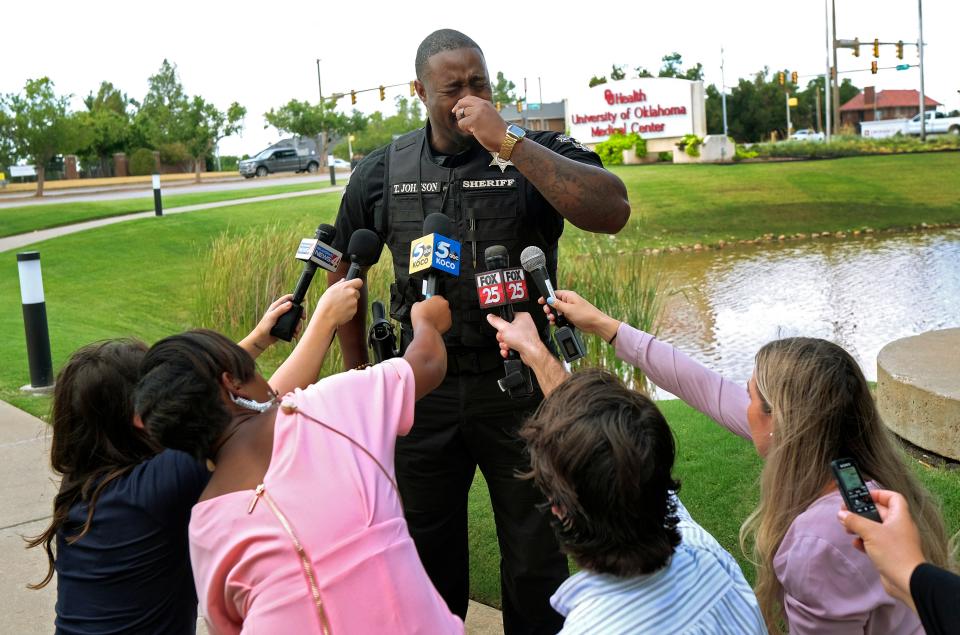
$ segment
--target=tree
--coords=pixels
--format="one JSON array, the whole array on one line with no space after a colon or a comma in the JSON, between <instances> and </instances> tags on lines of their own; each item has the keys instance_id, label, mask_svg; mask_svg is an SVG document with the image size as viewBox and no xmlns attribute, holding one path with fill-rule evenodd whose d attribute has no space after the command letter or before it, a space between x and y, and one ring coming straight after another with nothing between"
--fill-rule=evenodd
<instances>
[{"instance_id":1,"label":"tree","mask_svg":"<svg viewBox=\"0 0 960 635\"><path fill-rule=\"evenodd\" d=\"M11 129L15 153L34 162L37 175L37 187L36 196L42 196L47 164L58 154L65 154L75 150L78 128L75 120L68 115L69 96L56 96L53 81L46 77L26 81L23 94L8 94L4 100L12 122L7 126Z\"/></svg>"},{"instance_id":2,"label":"tree","mask_svg":"<svg viewBox=\"0 0 960 635\"><path fill-rule=\"evenodd\" d=\"M106 81L102 81L100 86L96 95L92 92L83 100L84 104L89 112L94 112L104 110L108 110L124 116L129 116L128 107L135 102L117 88L110 82Z\"/></svg>"},{"instance_id":3,"label":"tree","mask_svg":"<svg viewBox=\"0 0 960 635\"><path fill-rule=\"evenodd\" d=\"M425 121L419 100L399 96L395 98L397 113L385 118L382 112L374 112L367 120L364 129L356 134L352 145L354 154L365 155L391 142L394 136L401 135L425 126ZM348 144L344 141L336 146L334 153L339 156L351 159L348 155Z\"/></svg>"},{"instance_id":4,"label":"tree","mask_svg":"<svg viewBox=\"0 0 960 635\"><path fill-rule=\"evenodd\" d=\"M293 99L276 110L272 109L263 115L268 125L275 127L278 131L302 137L311 137L316 139L317 148L321 165L326 165L329 137L333 135L342 135L362 129L366 120L362 113L355 110L351 116L334 111L335 102L313 104Z\"/></svg>"},{"instance_id":5,"label":"tree","mask_svg":"<svg viewBox=\"0 0 960 635\"><path fill-rule=\"evenodd\" d=\"M674 52L663 56L662 60L663 64L658 73L659 77L681 78L689 80L698 81L703 79L703 66L699 62L694 66L685 71L681 69L683 63L681 53Z\"/></svg>"},{"instance_id":6,"label":"tree","mask_svg":"<svg viewBox=\"0 0 960 635\"><path fill-rule=\"evenodd\" d=\"M4 105L4 100L2 95L0 95L0 172L6 172L10 165L14 165L17 159L16 150L13 138L13 119L10 113L8 113Z\"/></svg>"},{"instance_id":7,"label":"tree","mask_svg":"<svg viewBox=\"0 0 960 635\"><path fill-rule=\"evenodd\" d=\"M493 102L505 104L513 103L517 101L515 92L516 85L511 81L506 79L502 71L497 73L496 82L493 88Z\"/></svg>"},{"instance_id":8,"label":"tree","mask_svg":"<svg viewBox=\"0 0 960 635\"><path fill-rule=\"evenodd\" d=\"M134 120L134 136L140 145L163 150L162 146L184 142L187 136L184 128L185 112L191 104L179 80L176 65L164 59L158 72L148 79L149 89L140 106Z\"/></svg>"},{"instance_id":9,"label":"tree","mask_svg":"<svg viewBox=\"0 0 960 635\"><path fill-rule=\"evenodd\" d=\"M611 81L616 81L623 80L626 76L625 72L622 65L612 64L612 68L610 76Z\"/></svg>"},{"instance_id":10,"label":"tree","mask_svg":"<svg viewBox=\"0 0 960 635\"><path fill-rule=\"evenodd\" d=\"M607 83L607 79L606 76L592 76L589 82L589 87L591 88L595 86Z\"/></svg>"},{"instance_id":11,"label":"tree","mask_svg":"<svg viewBox=\"0 0 960 635\"><path fill-rule=\"evenodd\" d=\"M637 78L651 78L655 77L649 70L642 66L638 66L634 68Z\"/></svg>"},{"instance_id":12,"label":"tree","mask_svg":"<svg viewBox=\"0 0 960 635\"><path fill-rule=\"evenodd\" d=\"M212 104L207 102L201 96L194 96L184 114L184 130L187 135L185 142L188 151L194 162L196 182L200 182L201 166L205 164L205 159L213 150L221 139L239 132L242 128L242 122L247 110L236 102L232 103L225 113L220 111Z\"/></svg>"},{"instance_id":13,"label":"tree","mask_svg":"<svg viewBox=\"0 0 960 635\"><path fill-rule=\"evenodd\" d=\"M129 108L133 101L109 82L103 81L95 95L92 91L83 101L88 111L77 114L77 122L88 141L77 149L82 163L87 169L96 164L96 172L100 175L110 175L110 160L113 154L127 149L132 137L131 118Z\"/></svg>"}]
</instances>

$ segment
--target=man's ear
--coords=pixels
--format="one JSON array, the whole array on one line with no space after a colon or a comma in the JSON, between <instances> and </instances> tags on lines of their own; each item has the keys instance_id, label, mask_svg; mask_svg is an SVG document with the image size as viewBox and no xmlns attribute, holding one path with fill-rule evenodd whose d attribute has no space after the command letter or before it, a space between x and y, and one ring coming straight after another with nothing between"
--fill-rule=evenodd
<instances>
[{"instance_id":1,"label":"man's ear","mask_svg":"<svg viewBox=\"0 0 960 635\"><path fill-rule=\"evenodd\" d=\"M426 91L425 87L422 81L417 78L414 82L415 91L421 102L425 105L427 104Z\"/></svg>"}]
</instances>

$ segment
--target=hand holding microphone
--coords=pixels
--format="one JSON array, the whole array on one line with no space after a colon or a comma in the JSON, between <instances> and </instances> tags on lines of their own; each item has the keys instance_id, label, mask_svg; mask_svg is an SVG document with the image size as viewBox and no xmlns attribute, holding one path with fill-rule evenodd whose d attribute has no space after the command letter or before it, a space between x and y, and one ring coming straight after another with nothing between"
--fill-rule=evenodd
<instances>
[{"instance_id":1,"label":"hand holding microphone","mask_svg":"<svg viewBox=\"0 0 960 635\"><path fill-rule=\"evenodd\" d=\"M547 270L545 253L539 248L534 246L528 246L521 252L521 264L534 281L541 294L549 305L555 297L555 292ZM585 356L585 350L579 337L563 316L559 314L552 319L556 327L554 338L565 361L569 363Z\"/></svg>"},{"instance_id":2,"label":"hand holding microphone","mask_svg":"<svg viewBox=\"0 0 960 635\"><path fill-rule=\"evenodd\" d=\"M544 305L543 309L552 323L556 320L556 315L552 309L562 313L571 323L584 332L600 336L604 341L611 343L619 328L621 322L605 314L575 292L567 290L556 290L553 299L540 298L539 303Z\"/></svg>"},{"instance_id":3,"label":"hand holding microphone","mask_svg":"<svg viewBox=\"0 0 960 635\"><path fill-rule=\"evenodd\" d=\"M497 307L500 321L507 324L513 322L516 316L511 302L526 301L528 297L526 282L521 269L509 269L509 253L503 245L493 245L484 251L484 262L488 271L476 274L476 280L479 299L481 308ZM533 395L533 385L529 370L524 365L518 352L508 349L503 351L505 376L497 382L502 391L507 392L511 398L526 398ZM490 323L497 329L496 323ZM528 319L530 314L525 314Z\"/></svg>"},{"instance_id":4,"label":"hand holding microphone","mask_svg":"<svg viewBox=\"0 0 960 635\"><path fill-rule=\"evenodd\" d=\"M303 301L318 267L335 272L343 254L329 246L335 235L335 229L331 225L321 224L316 231L314 239L302 239L295 257L305 262L303 270L293 293L290 297L291 307L288 311L278 317L268 334L273 338L291 341L300 327L303 316Z\"/></svg>"},{"instance_id":5,"label":"hand holding microphone","mask_svg":"<svg viewBox=\"0 0 960 635\"><path fill-rule=\"evenodd\" d=\"M325 321L330 328L334 330L352 319L357 312L360 295L360 290L363 285L363 280L355 278L351 280L342 280L328 287L321 297L314 312L314 320Z\"/></svg>"}]
</instances>

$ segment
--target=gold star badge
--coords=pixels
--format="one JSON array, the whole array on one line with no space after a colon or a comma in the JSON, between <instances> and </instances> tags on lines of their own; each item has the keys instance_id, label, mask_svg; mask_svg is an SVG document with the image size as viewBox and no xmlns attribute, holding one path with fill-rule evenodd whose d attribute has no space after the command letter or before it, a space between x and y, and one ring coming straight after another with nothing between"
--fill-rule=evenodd
<instances>
[{"instance_id":1,"label":"gold star badge","mask_svg":"<svg viewBox=\"0 0 960 635\"><path fill-rule=\"evenodd\" d=\"M500 158L498 152L491 152L492 159L489 166L496 166L500 168L502 173L506 173L505 172L508 166L516 166L509 160L504 160Z\"/></svg>"}]
</instances>

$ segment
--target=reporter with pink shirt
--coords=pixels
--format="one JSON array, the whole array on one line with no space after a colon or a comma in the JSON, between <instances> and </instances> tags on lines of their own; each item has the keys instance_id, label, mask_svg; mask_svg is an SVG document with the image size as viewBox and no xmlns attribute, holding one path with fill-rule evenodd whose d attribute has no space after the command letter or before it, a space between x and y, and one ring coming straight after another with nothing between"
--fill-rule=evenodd
<instances>
[{"instance_id":1,"label":"reporter with pink shirt","mask_svg":"<svg viewBox=\"0 0 960 635\"><path fill-rule=\"evenodd\" d=\"M760 503L740 528L741 546L757 567L756 595L770 631L797 634L922 634L921 623L907 605L885 592L878 573L864 553L855 548L834 517L841 500L830 469L830 461L844 457L854 458L873 489L879 484L904 493L914 511L914 519L921 528L923 552L930 561L944 567L950 563L945 527L937 503L912 474L893 438L880 419L866 380L853 358L838 345L816 338L788 338L767 343L756 354L754 371L746 387L732 383L655 337L611 318L572 291L558 291L551 305L584 332L596 334L616 347L617 356L641 369L654 384L672 393L738 436L751 440L765 464L760 478Z\"/></svg>"},{"instance_id":2,"label":"reporter with pink shirt","mask_svg":"<svg viewBox=\"0 0 960 635\"><path fill-rule=\"evenodd\" d=\"M360 280L330 287L340 294L308 324L298 347L270 383L258 374L250 358L224 337L210 331L193 331L161 340L147 352L137 396L137 410L149 432L165 446L184 450L216 468L189 521L190 551L201 611L212 633L463 633L463 622L450 612L429 580L409 534L395 483L393 459L396 436L406 434L412 426L415 401L439 385L447 368L442 335L452 323L447 302L439 296L414 305L411 317L415 336L404 357L315 381L336 328L350 319L356 311ZM277 382L303 386L278 399L271 385Z\"/></svg>"}]
</instances>

